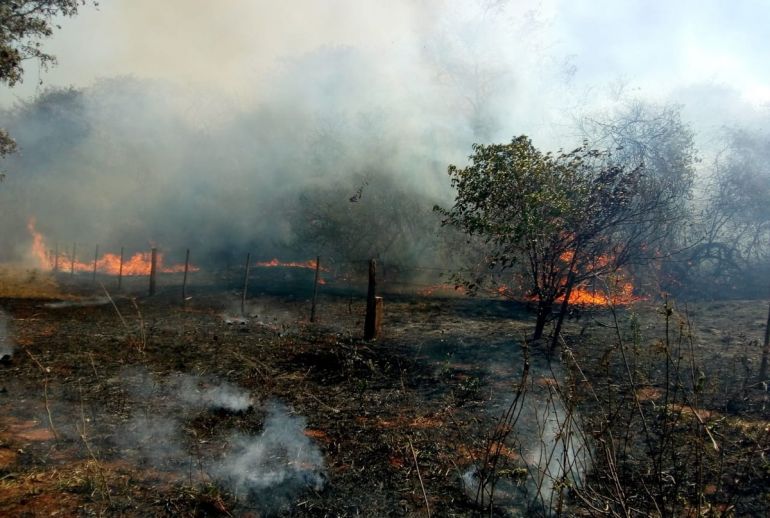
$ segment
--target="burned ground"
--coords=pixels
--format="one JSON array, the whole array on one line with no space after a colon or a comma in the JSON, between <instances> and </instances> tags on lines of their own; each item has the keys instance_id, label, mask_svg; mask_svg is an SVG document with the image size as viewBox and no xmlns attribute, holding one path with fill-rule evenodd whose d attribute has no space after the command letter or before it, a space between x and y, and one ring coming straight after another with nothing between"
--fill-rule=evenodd
<instances>
[{"instance_id":1,"label":"burned ground","mask_svg":"<svg viewBox=\"0 0 770 518\"><path fill-rule=\"evenodd\" d=\"M183 515L402 516L426 514L426 499L433 516L471 515L478 511L463 482L488 446L487 433L513 396L525 361L521 345L531 328L531 315L522 304L477 299L394 296L386 300L386 334L377 342L361 342L364 300L338 296L321 297L319 324L308 324L309 302L303 298L262 295L249 300L246 319L230 310L238 301L225 291L198 295L184 305L169 295L135 299L121 297L95 305L51 304L52 299L6 298L1 301L16 348L10 361L0 366L0 513L12 515ZM688 423L688 412L701 411L727 461L751 454L758 459L713 488L711 500L740 515L767 510L768 463L763 458L767 448L766 393L751 382L758 361L765 306L754 302L694 303L688 310L694 331L694 349L712 394L723 394L681 407L678 423ZM620 365L612 313L591 311L568 325L570 357L548 364L541 344L529 347L532 387L574 386L576 398L590 401L575 374L578 363L584 376L600 381ZM302 431L297 451L319 450L320 456L293 463L293 481L247 489L221 468L245 437L264 439L273 423ZM644 302L619 314L621 335L645 354L653 354L663 328L656 303ZM527 445L513 436L499 451L502 459L497 514L522 513L521 459ZM656 372L635 387L642 405L664 407ZM238 401L231 406L208 405L203 400L214 390ZM591 514L584 503L572 497L568 514ZM587 472L588 485L602 483L602 472ZM612 383L613 402L623 391L622 383Z\"/></svg>"}]
</instances>

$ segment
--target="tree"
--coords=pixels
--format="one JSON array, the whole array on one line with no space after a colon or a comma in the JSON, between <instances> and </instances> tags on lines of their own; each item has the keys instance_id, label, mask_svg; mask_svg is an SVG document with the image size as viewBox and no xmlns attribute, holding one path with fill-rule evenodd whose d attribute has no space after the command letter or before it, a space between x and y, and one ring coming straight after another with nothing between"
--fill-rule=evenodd
<instances>
[{"instance_id":1,"label":"tree","mask_svg":"<svg viewBox=\"0 0 770 518\"><path fill-rule=\"evenodd\" d=\"M686 261L687 253L679 253L696 245L695 239L699 238L683 223L691 219L692 196L695 174L695 166L698 161L692 131L682 119L679 106L668 104L661 105L635 100L628 100L612 113L583 118L580 122L581 131L592 147L612 150L613 158L616 163L632 168L643 164L645 172L639 190L639 197L655 199L654 210L644 224L649 227L647 234L657 234L659 245L656 249L643 242L643 247L631 252L638 276L650 278L661 289L672 290L671 280L681 279L679 269Z\"/></svg>"},{"instance_id":2,"label":"tree","mask_svg":"<svg viewBox=\"0 0 770 518\"><path fill-rule=\"evenodd\" d=\"M372 170L365 177L354 175L307 186L300 194L297 205L290 216L297 249L304 249L308 255L319 254L343 263L357 263L365 267L369 258L376 258L390 269L402 269L433 261L439 242L440 224L430 210L433 201L423 194L407 187L390 172Z\"/></svg>"},{"instance_id":3,"label":"tree","mask_svg":"<svg viewBox=\"0 0 770 518\"><path fill-rule=\"evenodd\" d=\"M704 237L690 252L687 271L682 272L683 276L697 276L708 281L708 285L716 292L723 294L727 291L736 291L743 296L761 294L756 290L765 288L758 280L770 273L770 182L770 137L766 134L739 129L730 129L725 136L725 147L718 155L714 162L713 173L706 191L707 195L697 229Z\"/></svg>"},{"instance_id":4,"label":"tree","mask_svg":"<svg viewBox=\"0 0 770 518\"><path fill-rule=\"evenodd\" d=\"M80 7L85 4L87 0L5 0L0 5L0 83L12 87L21 82L23 78L25 61L36 60L44 68L56 63L55 56L45 52L41 46L41 40L50 37L53 33L54 28L59 28L54 19L61 16L68 17L76 15ZM0 159L16 149L16 144L5 129L0 128Z\"/></svg>"},{"instance_id":5,"label":"tree","mask_svg":"<svg viewBox=\"0 0 770 518\"><path fill-rule=\"evenodd\" d=\"M656 207L655 199L641 196L644 176L642 167L628 168L615 164L610 154L591 149L586 144L570 152L544 153L535 148L527 136L519 136L509 144L474 145L469 166L462 168L452 165L448 170L452 186L457 192L454 206L449 210L435 207L444 217L443 223L454 226L470 235L482 238L488 246L489 269L508 269L521 265L525 272L529 294L537 300L537 319L533 339L541 338L556 301L563 298L559 321L554 332L555 344L572 290L589 279L616 271L629 260L631 250L650 237L642 223ZM483 278L466 280L466 288L478 289Z\"/></svg>"}]
</instances>

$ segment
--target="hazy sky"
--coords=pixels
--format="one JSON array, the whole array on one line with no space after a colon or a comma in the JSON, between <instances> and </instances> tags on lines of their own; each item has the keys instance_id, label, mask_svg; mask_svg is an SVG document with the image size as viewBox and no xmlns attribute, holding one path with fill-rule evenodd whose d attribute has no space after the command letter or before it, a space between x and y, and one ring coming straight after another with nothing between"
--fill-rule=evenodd
<instances>
[{"instance_id":1,"label":"hazy sky","mask_svg":"<svg viewBox=\"0 0 770 518\"><path fill-rule=\"evenodd\" d=\"M33 95L40 77L47 85L87 86L97 79L119 75L157 78L212 87L242 101L257 97L281 64L322 47L344 46L362 49L379 62L378 67L409 81L409 73L425 59L425 49L445 37L461 42L455 49L507 71L500 84L520 94L507 96L506 103L533 103L528 97L535 90L541 104L563 103L565 87L576 102L612 95L620 86L640 96L687 103L687 93L712 87L731 97L731 101L766 110L770 103L770 69L767 30L770 25L770 2L764 0L723 1L719 0L629 0L457 1L425 0L375 1L309 0L288 2L244 0L104 0L98 9L84 8L77 18L65 21L45 47L58 56L59 65L45 74L30 66L23 85L11 91L3 90L1 100L6 104L16 97ZM556 69L562 70L563 89L542 88L543 81L552 83ZM529 113L536 119L549 118L545 113ZM532 69L532 62L541 63L543 70Z\"/></svg>"}]
</instances>

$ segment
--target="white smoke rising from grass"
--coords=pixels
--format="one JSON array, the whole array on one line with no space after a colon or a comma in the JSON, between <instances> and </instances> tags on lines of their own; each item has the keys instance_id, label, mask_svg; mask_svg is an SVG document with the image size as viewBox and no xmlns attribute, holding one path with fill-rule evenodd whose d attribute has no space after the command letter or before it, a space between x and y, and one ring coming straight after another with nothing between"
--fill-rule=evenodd
<instances>
[{"instance_id":1,"label":"white smoke rising from grass","mask_svg":"<svg viewBox=\"0 0 770 518\"><path fill-rule=\"evenodd\" d=\"M507 508L515 515L531 513L552 515L560 497L566 497L566 487L580 487L590 466L590 455L575 416L566 407L555 386L563 384L565 376L559 365L540 358L530 358L531 366L530 374L531 380L521 401L521 412L507 441L520 456L511 466L518 469L513 478L498 476L493 496L488 483L480 495L478 467L472 466L462 474L461 480L468 497L474 501L479 497L479 504L488 505L491 498L496 508ZM503 412L510 404L510 393L492 403L492 413Z\"/></svg>"},{"instance_id":2,"label":"white smoke rising from grass","mask_svg":"<svg viewBox=\"0 0 770 518\"><path fill-rule=\"evenodd\" d=\"M94 297L73 301L62 301L52 302L44 304L44 307L54 309L59 309L77 307L87 307L105 305L110 303L110 298L106 297Z\"/></svg>"},{"instance_id":3,"label":"white smoke rising from grass","mask_svg":"<svg viewBox=\"0 0 770 518\"><path fill-rule=\"evenodd\" d=\"M169 382L168 386L172 396L185 406L192 407L200 407L226 410L236 412L246 411L254 404L248 392L226 382L209 381L197 376L186 374L178 374Z\"/></svg>"},{"instance_id":4,"label":"white smoke rising from grass","mask_svg":"<svg viewBox=\"0 0 770 518\"><path fill-rule=\"evenodd\" d=\"M289 504L298 493L311 488L318 491L324 487L326 479L323 456L317 446L304 434L305 419L299 416L292 416L282 404L270 402L263 431L257 436L235 435L230 441L230 450L213 469L215 476L228 487L240 501L258 504L260 508L273 512Z\"/></svg>"},{"instance_id":5,"label":"white smoke rising from grass","mask_svg":"<svg viewBox=\"0 0 770 518\"><path fill-rule=\"evenodd\" d=\"M522 434L524 443L522 449L523 459L529 472L529 477L526 483L527 493L532 502L547 511L554 509L559 496L558 486L564 481L566 487L581 487L589 464L589 457L586 445L575 428L577 424L572 422L575 416L570 416L559 396L553 393L535 394L528 413L523 416L526 422L523 427L528 430Z\"/></svg>"},{"instance_id":6,"label":"white smoke rising from grass","mask_svg":"<svg viewBox=\"0 0 770 518\"><path fill-rule=\"evenodd\" d=\"M186 458L180 439L180 422L176 419L154 414L144 415L140 413L133 416L122 428L117 437L118 447L136 452L140 461L162 469L181 469L180 463L184 463Z\"/></svg>"},{"instance_id":7,"label":"white smoke rising from grass","mask_svg":"<svg viewBox=\"0 0 770 518\"><path fill-rule=\"evenodd\" d=\"M129 369L121 376L129 391L142 405L116 434L118 447L135 456L140 462L148 464L180 479L189 477L190 459L197 457L196 461L203 472L211 474L218 483L238 498L242 504L270 514L290 505L299 494L308 489L321 490L326 482L325 466L322 453L312 440L304 434L306 422L303 417L291 415L283 404L274 401L266 405L267 414L262 431L257 436L239 433L222 440L228 445L224 454L220 459L202 458L197 450L192 456L183 437L185 421L193 417L196 411L202 409L222 409L233 412L245 412L254 406L248 391L227 382L179 372L163 380L143 369Z\"/></svg>"},{"instance_id":8,"label":"white smoke rising from grass","mask_svg":"<svg viewBox=\"0 0 770 518\"><path fill-rule=\"evenodd\" d=\"M213 377L205 377L183 373L173 373L163 380L143 369L128 369L122 375L123 383L137 400L144 401L155 399L167 406L171 407L184 413L188 411L204 408L209 409L222 409L234 412L242 412L254 405L249 392L227 382L219 380Z\"/></svg>"}]
</instances>

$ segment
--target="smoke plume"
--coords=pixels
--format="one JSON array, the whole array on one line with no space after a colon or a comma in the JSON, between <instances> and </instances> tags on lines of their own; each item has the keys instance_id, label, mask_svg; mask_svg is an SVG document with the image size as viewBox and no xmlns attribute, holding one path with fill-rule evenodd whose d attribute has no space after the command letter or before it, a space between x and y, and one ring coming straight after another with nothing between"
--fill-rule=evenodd
<instances>
[{"instance_id":1,"label":"smoke plume","mask_svg":"<svg viewBox=\"0 0 770 518\"><path fill-rule=\"evenodd\" d=\"M162 379L142 369L128 369L121 376L128 391L141 405L115 435L117 446L139 460L181 480L188 478L191 459L195 458L195 466L215 480L221 487L237 497L242 505L270 514L290 505L298 495L309 488L320 490L325 486L326 479L323 455L311 439L304 434L305 419L291 414L281 402L270 402L265 405L266 416L261 433L255 435L240 433L220 436L217 440L226 445L222 457L202 456L199 447L189 445L191 438L185 435L186 425L200 409L224 410L232 412L245 412L253 407L253 401L248 392L227 382L183 373L176 373Z\"/></svg>"},{"instance_id":2,"label":"smoke plume","mask_svg":"<svg viewBox=\"0 0 770 518\"><path fill-rule=\"evenodd\" d=\"M176 398L180 404L194 408L201 408L222 409L234 412L241 412L250 408L253 403L251 398L247 392L226 382L218 382L214 380L206 380L200 377L187 374L179 374L171 378L168 387L171 396Z\"/></svg>"},{"instance_id":3,"label":"smoke plume","mask_svg":"<svg viewBox=\"0 0 770 518\"><path fill-rule=\"evenodd\" d=\"M213 468L216 477L228 486L239 499L273 512L290 503L296 495L309 488L319 491L324 487L326 479L323 457L319 449L304 433L305 419L299 416L291 416L283 405L274 402L267 405L268 413L263 430L259 436L236 435L229 440L230 450Z\"/></svg>"}]
</instances>

